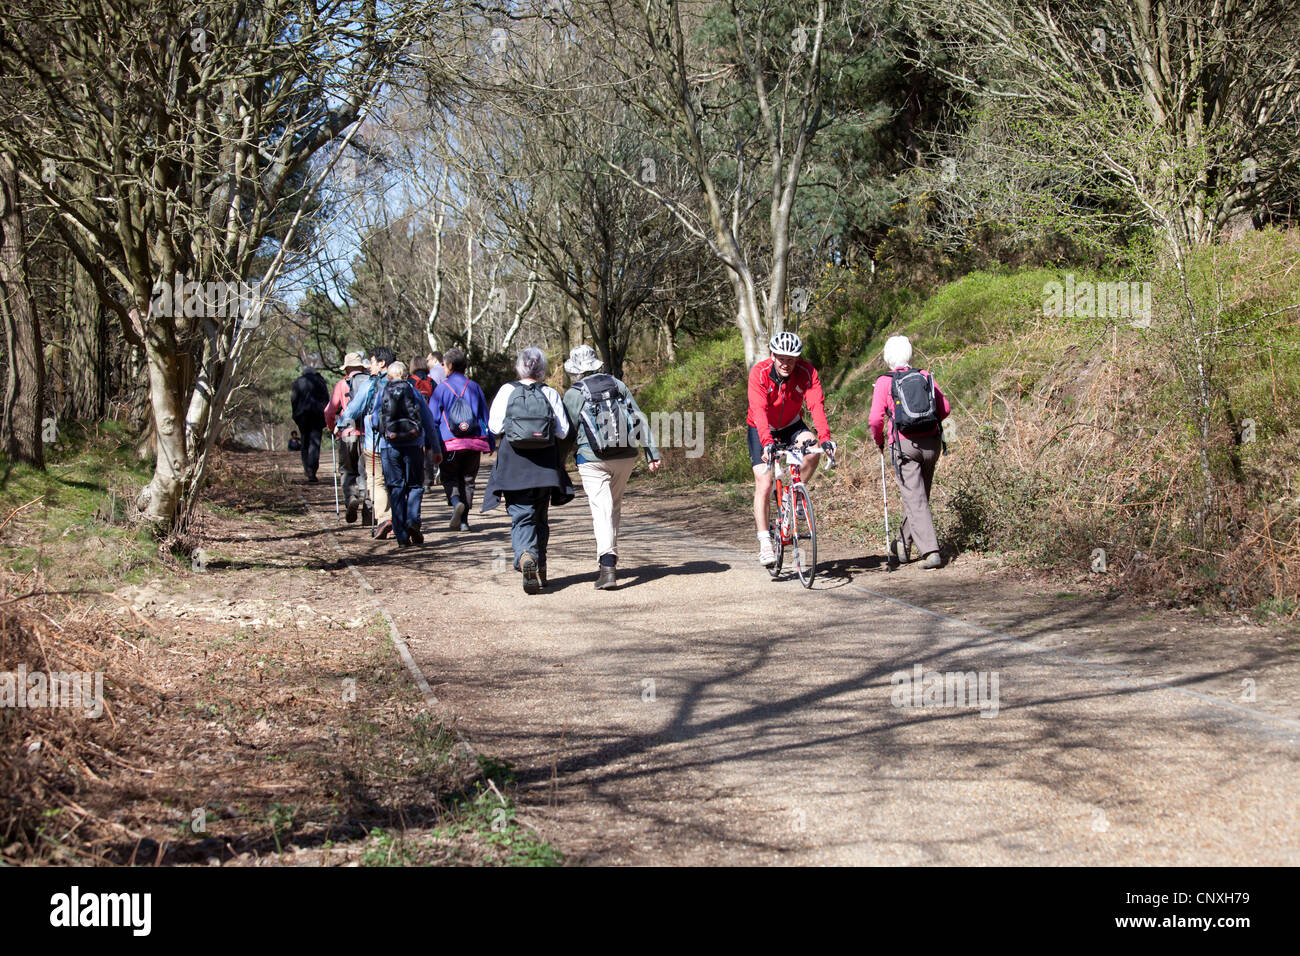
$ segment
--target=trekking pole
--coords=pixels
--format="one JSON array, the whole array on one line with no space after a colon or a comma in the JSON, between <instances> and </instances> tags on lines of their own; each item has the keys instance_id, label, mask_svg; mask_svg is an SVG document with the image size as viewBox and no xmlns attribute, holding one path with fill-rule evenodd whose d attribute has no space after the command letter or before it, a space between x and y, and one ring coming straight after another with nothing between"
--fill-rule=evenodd
<instances>
[{"instance_id":1,"label":"trekking pole","mask_svg":"<svg viewBox=\"0 0 1300 956\"><path fill-rule=\"evenodd\" d=\"M883 449L880 455L882 490L882 500L884 504L884 540L886 548L887 569L892 571L894 559L889 539L889 521L887 495L886 473Z\"/></svg>"},{"instance_id":2,"label":"trekking pole","mask_svg":"<svg viewBox=\"0 0 1300 956\"><path fill-rule=\"evenodd\" d=\"M339 500L338 472L335 440L333 432L330 433L331 447L331 455L333 468L334 488L334 494L336 513L336 521L340 515Z\"/></svg>"}]
</instances>

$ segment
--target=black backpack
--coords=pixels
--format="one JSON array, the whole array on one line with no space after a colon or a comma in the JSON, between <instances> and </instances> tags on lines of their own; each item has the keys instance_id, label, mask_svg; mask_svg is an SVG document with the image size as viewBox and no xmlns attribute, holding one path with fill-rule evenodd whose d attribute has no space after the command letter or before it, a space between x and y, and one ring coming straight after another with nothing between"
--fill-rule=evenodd
<instances>
[{"instance_id":1,"label":"black backpack","mask_svg":"<svg viewBox=\"0 0 1300 956\"><path fill-rule=\"evenodd\" d=\"M906 433L936 428L941 424L933 378L920 370L907 368L891 372L891 407L890 412L896 431Z\"/></svg>"},{"instance_id":2,"label":"black backpack","mask_svg":"<svg viewBox=\"0 0 1300 956\"><path fill-rule=\"evenodd\" d=\"M379 417L380 433L390 445L401 446L417 444L423 439L423 425L418 405L419 397L408 380L388 381L384 391Z\"/></svg>"},{"instance_id":3,"label":"black backpack","mask_svg":"<svg viewBox=\"0 0 1300 956\"><path fill-rule=\"evenodd\" d=\"M449 408L443 410L444 421L453 438L468 438L481 437L481 428L480 423L471 405L464 397L470 383L467 378L464 388L459 394L455 393L448 383L447 388L455 396Z\"/></svg>"},{"instance_id":4,"label":"black backpack","mask_svg":"<svg viewBox=\"0 0 1300 956\"><path fill-rule=\"evenodd\" d=\"M590 374L577 382L576 386L584 395L584 403L580 415L581 423L592 451L602 458L616 452L636 448L632 435L630 405L619 390L618 381L611 375L603 373Z\"/></svg>"},{"instance_id":5,"label":"black backpack","mask_svg":"<svg viewBox=\"0 0 1300 956\"><path fill-rule=\"evenodd\" d=\"M542 389L541 383L526 384L516 381L507 405L503 438L515 449L533 449L547 447L553 443L554 427L554 412Z\"/></svg>"}]
</instances>

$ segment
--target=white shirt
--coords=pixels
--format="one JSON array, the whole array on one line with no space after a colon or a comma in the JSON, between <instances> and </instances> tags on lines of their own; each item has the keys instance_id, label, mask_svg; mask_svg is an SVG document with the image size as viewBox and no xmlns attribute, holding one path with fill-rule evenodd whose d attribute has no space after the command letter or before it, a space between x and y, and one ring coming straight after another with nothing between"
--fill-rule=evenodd
<instances>
[{"instance_id":1,"label":"white shirt","mask_svg":"<svg viewBox=\"0 0 1300 956\"><path fill-rule=\"evenodd\" d=\"M507 406L516 386L513 381L502 386L494 398L490 408L488 426L493 433L499 435L504 431ZM569 429L568 417L563 405L562 397L555 389L543 384L541 390L551 407L556 422L555 437L560 440L566 437Z\"/></svg>"}]
</instances>

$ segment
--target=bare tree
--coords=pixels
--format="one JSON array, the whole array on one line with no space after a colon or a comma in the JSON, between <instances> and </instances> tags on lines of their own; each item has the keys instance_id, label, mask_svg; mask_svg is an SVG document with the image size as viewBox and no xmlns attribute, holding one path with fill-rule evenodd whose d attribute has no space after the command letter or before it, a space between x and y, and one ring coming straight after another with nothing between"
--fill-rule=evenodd
<instances>
[{"instance_id":1,"label":"bare tree","mask_svg":"<svg viewBox=\"0 0 1300 956\"><path fill-rule=\"evenodd\" d=\"M146 353L157 457L153 479L139 497L141 512L165 528L173 524L183 495L196 495L202 480L199 445L211 441L217 399L260 305L256 296L211 295L213 289L238 290L269 271L268 258L282 266L312 193L311 160L339 140L361 119L394 64L416 37L435 35L438 4L406 4L381 11L375 0L320 6L303 0L278 0L251 8L234 0L209 0L195 4L128 2L111 6L54 0L0 13L0 55L7 74L22 71L31 76L43 102L2 133L11 152L22 141L21 179L53 208L61 235L117 317L122 335ZM184 303L165 295L178 282Z\"/></svg>"},{"instance_id":2,"label":"bare tree","mask_svg":"<svg viewBox=\"0 0 1300 956\"><path fill-rule=\"evenodd\" d=\"M611 164L612 169L660 201L725 267L735 303L735 317L750 365L760 358L769 333L783 328L787 314L792 210L811 142L834 118L823 112L828 82L826 43L832 31L841 47L856 43L870 17L866 4L820 0L805 13L775 0L732 0L724 6L678 0L650 0L637 4L596 0L577 19L586 45L594 46L618 80L619 95L640 113L662 151L691 171L698 191L690 204L666 194L632 168ZM754 222L758 211L765 213L758 228Z\"/></svg>"}]
</instances>

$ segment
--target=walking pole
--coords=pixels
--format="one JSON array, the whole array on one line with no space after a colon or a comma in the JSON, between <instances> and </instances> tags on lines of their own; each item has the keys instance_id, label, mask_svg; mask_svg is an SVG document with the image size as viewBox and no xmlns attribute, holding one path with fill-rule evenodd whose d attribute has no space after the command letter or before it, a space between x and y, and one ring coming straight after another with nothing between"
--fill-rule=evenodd
<instances>
[{"instance_id":1,"label":"walking pole","mask_svg":"<svg viewBox=\"0 0 1300 956\"><path fill-rule=\"evenodd\" d=\"M880 454L882 490L882 499L884 503L884 540L886 548L887 566L889 571L893 571L894 558L889 539L889 521L887 497L886 470L883 449Z\"/></svg>"},{"instance_id":2,"label":"walking pole","mask_svg":"<svg viewBox=\"0 0 1300 956\"><path fill-rule=\"evenodd\" d=\"M330 434L331 446L331 454L333 467L334 489L334 496L337 520L340 514L339 501L339 496L338 475L336 449L334 435L332 430Z\"/></svg>"}]
</instances>

